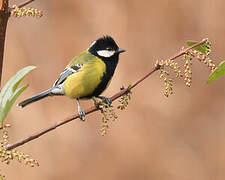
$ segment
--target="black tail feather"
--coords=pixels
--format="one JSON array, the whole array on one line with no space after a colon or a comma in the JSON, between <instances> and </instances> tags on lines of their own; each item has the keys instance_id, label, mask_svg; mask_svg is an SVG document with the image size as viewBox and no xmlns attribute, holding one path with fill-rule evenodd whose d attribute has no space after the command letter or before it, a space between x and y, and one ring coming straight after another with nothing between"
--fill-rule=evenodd
<instances>
[{"instance_id":1,"label":"black tail feather","mask_svg":"<svg viewBox=\"0 0 225 180\"><path fill-rule=\"evenodd\" d=\"M22 108L29 104L40 100L48 96L51 96L52 94L51 92L53 88L51 88L38 94L33 96L33 97L27 99L19 103L18 106L21 106Z\"/></svg>"}]
</instances>

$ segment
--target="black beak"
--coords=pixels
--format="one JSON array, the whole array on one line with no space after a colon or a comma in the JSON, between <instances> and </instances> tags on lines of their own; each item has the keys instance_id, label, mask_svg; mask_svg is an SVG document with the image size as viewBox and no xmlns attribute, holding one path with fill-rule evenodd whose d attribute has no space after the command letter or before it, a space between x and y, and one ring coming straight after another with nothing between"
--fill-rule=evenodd
<instances>
[{"instance_id":1,"label":"black beak","mask_svg":"<svg viewBox=\"0 0 225 180\"><path fill-rule=\"evenodd\" d=\"M125 52L126 50L119 48L116 52L119 54Z\"/></svg>"}]
</instances>

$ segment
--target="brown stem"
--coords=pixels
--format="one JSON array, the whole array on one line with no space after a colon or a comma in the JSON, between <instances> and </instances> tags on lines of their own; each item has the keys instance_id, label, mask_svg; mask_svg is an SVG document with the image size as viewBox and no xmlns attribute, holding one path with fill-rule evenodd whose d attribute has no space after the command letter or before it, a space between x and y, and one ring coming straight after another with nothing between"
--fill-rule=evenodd
<instances>
[{"instance_id":1,"label":"brown stem","mask_svg":"<svg viewBox=\"0 0 225 180\"><path fill-rule=\"evenodd\" d=\"M36 0L28 0L24 2L16 6L16 7L21 8L22 8L27 5ZM15 8L13 7L9 7L9 12Z\"/></svg>"},{"instance_id":2,"label":"brown stem","mask_svg":"<svg viewBox=\"0 0 225 180\"><path fill-rule=\"evenodd\" d=\"M2 71L3 63L4 51L5 41L6 29L8 20L10 13L9 14L10 8L8 6L8 0L0 0L0 86L1 88ZM17 7L21 8L34 1L35 0L28 0L23 3L22 3Z\"/></svg>"},{"instance_id":3,"label":"brown stem","mask_svg":"<svg viewBox=\"0 0 225 180\"><path fill-rule=\"evenodd\" d=\"M29 4L35 0L28 0L18 5L18 8L21 8Z\"/></svg>"},{"instance_id":4,"label":"brown stem","mask_svg":"<svg viewBox=\"0 0 225 180\"><path fill-rule=\"evenodd\" d=\"M69 122L80 117L78 116L80 115L76 114L68 117L63 120L56 123L52 125L47 128L37 132L26 138L20 140L12 144L7 145L5 148L8 150L10 150L29 142L55 129L60 126ZM111 97L112 101L114 101L125 94L131 89L135 87L156 71L160 69L160 65L156 65L153 70L149 72L141 78L134 83L133 84L129 89L127 88L123 89ZM172 56L166 60L171 60L179 57L183 55L188 51L206 42L208 40L206 39L205 39L200 42L185 49L183 49L173 56ZM85 110L85 113L86 115L99 110L97 106L93 106Z\"/></svg>"},{"instance_id":5,"label":"brown stem","mask_svg":"<svg viewBox=\"0 0 225 180\"><path fill-rule=\"evenodd\" d=\"M8 10L8 0L2 0L1 4L0 15L0 87L1 85L2 72L3 60L4 53L5 37L7 24L9 15Z\"/></svg>"}]
</instances>

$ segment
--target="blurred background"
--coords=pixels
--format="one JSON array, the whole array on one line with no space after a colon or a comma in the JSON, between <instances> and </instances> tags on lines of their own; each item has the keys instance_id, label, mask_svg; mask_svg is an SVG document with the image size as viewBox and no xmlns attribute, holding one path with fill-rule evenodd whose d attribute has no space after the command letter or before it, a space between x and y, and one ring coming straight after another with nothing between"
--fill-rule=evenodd
<instances>
[{"instance_id":1,"label":"blurred background","mask_svg":"<svg viewBox=\"0 0 225 180\"><path fill-rule=\"evenodd\" d=\"M6 179L59 180L63 179L70 180L77 179L81 180L98 179L116 180L121 179L188 180L225 180L225 118L224 106L225 78L223 77L210 84L205 84L210 72L208 68L196 60L193 66L193 82L191 88L187 88L182 80L175 79L174 94L168 98L163 96L164 86L157 72L134 89L128 109L124 111L115 111L119 117L117 121L110 123L110 129L106 136L102 137L99 131L101 127L101 114L97 112L87 116L85 123L76 120L57 129L19 148L19 150L30 155L39 161L41 167L31 168L14 161L8 166L1 164L1 172L6 175ZM104 95L110 96L117 92L122 85L126 86L139 78L152 69L154 62L159 59L164 59L176 53L184 45L186 40L200 40L207 37L212 41L212 52L211 57L217 65L224 58L225 34L225 1L221 0L214 1L206 0L195 1L165 0L157 1L141 0L101 0L95 1L89 0L45 1L37 0L27 7L34 7L44 11L44 15L41 19L29 18L11 18L8 22L2 84L6 83L8 79L20 69L29 65L34 65L38 68L27 76L22 84L29 83L29 88L22 94L17 102L50 87L63 69L72 58L81 51L89 47L90 43L101 36L107 34L113 36L120 47L128 51L121 55L119 64L114 77L110 86ZM23 109L14 106L8 117L8 122L13 126L10 130L10 141L14 142L44 128L77 112L77 107L75 102L65 97L52 97L33 104ZM82 108L92 106L92 101L82 101ZM22 3L22 1L10 0L10 5ZM176 61L182 62L182 58Z\"/></svg>"}]
</instances>

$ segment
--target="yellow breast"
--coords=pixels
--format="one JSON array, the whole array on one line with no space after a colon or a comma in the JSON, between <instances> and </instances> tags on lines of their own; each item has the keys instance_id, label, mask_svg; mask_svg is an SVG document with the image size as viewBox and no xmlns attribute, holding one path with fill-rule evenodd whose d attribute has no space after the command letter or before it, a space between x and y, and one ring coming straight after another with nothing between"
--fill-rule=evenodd
<instances>
[{"instance_id":1,"label":"yellow breast","mask_svg":"<svg viewBox=\"0 0 225 180\"><path fill-rule=\"evenodd\" d=\"M66 96L67 96L73 99L75 98L79 98L87 96L91 94L99 84L103 75L106 70L106 66L104 62L98 58L96 57L85 64L75 73L71 75L68 77L67 78L64 84L64 87Z\"/></svg>"}]
</instances>

